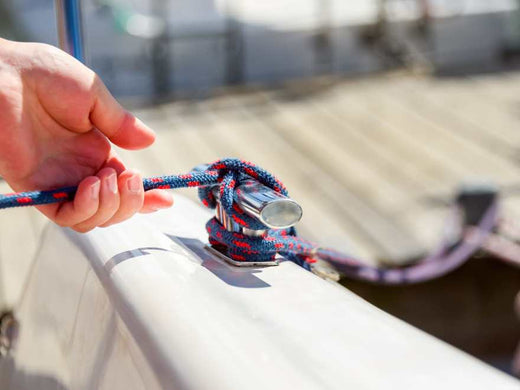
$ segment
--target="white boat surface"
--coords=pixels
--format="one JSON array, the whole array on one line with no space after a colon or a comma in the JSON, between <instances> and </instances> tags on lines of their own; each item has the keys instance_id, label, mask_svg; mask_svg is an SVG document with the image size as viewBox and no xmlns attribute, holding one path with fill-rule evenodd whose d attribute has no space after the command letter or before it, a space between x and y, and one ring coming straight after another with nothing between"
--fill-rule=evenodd
<instances>
[{"instance_id":1,"label":"white boat surface","mask_svg":"<svg viewBox=\"0 0 520 390\"><path fill-rule=\"evenodd\" d=\"M204 225L212 213L178 195L173 209L150 215L137 216L122 224L81 234L49 224L44 234L21 300L14 311L21 326L15 348L1 361L1 389L252 389L379 389L388 388L411 389L519 389L520 383L513 378L383 312L337 284L324 280L286 260L278 266L262 268L239 268L227 264L204 249L207 238Z\"/></svg>"}]
</instances>

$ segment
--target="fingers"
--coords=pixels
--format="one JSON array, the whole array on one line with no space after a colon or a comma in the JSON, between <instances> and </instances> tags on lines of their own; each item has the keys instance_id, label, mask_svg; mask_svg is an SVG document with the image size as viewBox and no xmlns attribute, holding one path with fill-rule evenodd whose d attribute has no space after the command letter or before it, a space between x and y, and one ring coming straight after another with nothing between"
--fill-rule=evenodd
<instances>
[{"instance_id":1,"label":"fingers","mask_svg":"<svg viewBox=\"0 0 520 390\"><path fill-rule=\"evenodd\" d=\"M144 200L144 192L141 174L128 170L120 175L118 179L118 185L121 201L120 207L112 217L100 226L107 226L124 221L132 216L142 208Z\"/></svg>"},{"instance_id":2,"label":"fingers","mask_svg":"<svg viewBox=\"0 0 520 390\"><path fill-rule=\"evenodd\" d=\"M123 171L118 177L115 169L109 167L101 169L96 176L87 177L79 184L74 201L61 204L54 216L50 217L61 226L67 226L79 232L87 232L97 227L105 227L128 219L138 212L148 213L169 207L173 204L173 199L170 193L163 190L153 190L145 193L141 175L135 171L129 170Z\"/></svg>"},{"instance_id":3,"label":"fingers","mask_svg":"<svg viewBox=\"0 0 520 390\"><path fill-rule=\"evenodd\" d=\"M27 43L23 45L27 48L22 51L27 54L21 57L24 64L24 81L36 89L38 97L38 103L42 105L48 115L55 121L67 130L74 132L83 133L91 131L93 127L97 128L114 143L126 149L140 149L150 145L155 139L154 132L122 107L110 93L99 77L90 69L69 55L58 49L49 45L33 44L32 51Z\"/></svg>"},{"instance_id":4,"label":"fingers","mask_svg":"<svg viewBox=\"0 0 520 390\"><path fill-rule=\"evenodd\" d=\"M100 186L98 207L95 213L90 217L76 224L72 225L73 229L79 232L86 232L94 228L103 224L112 218L120 207L120 196L118 188L118 178L115 170L111 168L103 168L97 175L100 181Z\"/></svg>"},{"instance_id":5,"label":"fingers","mask_svg":"<svg viewBox=\"0 0 520 390\"><path fill-rule=\"evenodd\" d=\"M145 213L151 213L162 209L171 207L173 204L173 198L171 194L164 190L152 190L144 192L141 174L128 170L121 174L119 178L119 186L121 197L121 205L118 211L109 221L101 226L104 227L121 222L133 216L136 212Z\"/></svg>"},{"instance_id":6,"label":"fingers","mask_svg":"<svg viewBox=\"0 0 520 390\"><path fill-rule=\"evenodd\" d=\"M84 179L79 185L75 196L74 201L61 204L54 216L48 216L61 226L72 226L77 224L84 220L88 219L96 213L99 205L99 198L101 183L99 178L95 176L91 176Z\"/></svg>"},{"instance_id":7,"label":"fingers","mask_svg":"<svg viewBox=\"0 0 520 390\"><path fill-rule=\"evenodd\" d=\"M94 102L90 112L90 121L115 144L126 149L140 149L149 146L155 140L155 136L154 132L138 119L134 116L122 108L110 93L100 79L96 77L94 83L94 91L95 95Z\"/></svg>"}]
</instances>

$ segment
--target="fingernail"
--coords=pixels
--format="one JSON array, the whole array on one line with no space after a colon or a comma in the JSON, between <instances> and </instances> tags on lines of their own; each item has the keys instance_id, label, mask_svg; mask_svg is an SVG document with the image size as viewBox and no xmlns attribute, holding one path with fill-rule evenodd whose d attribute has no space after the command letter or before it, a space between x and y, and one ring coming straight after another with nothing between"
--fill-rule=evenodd
<instances>
[{"instance_id":1,"label":"fingernail","mask_svg":"<svg viewBox=\"0 0 520 390\"><path fill-rule=\"evenodd\" d=\"M140 191L141 187L141 181L139 176L137 175L132 175L127 181L127 187L129 191L133 193L137 193Z\"/></svg>"},{"instance_id":2,"label":"fingernail","mask_svg":"<svg viewBox=\"0 0 520 390\"><path fill-rule=\"evenodd\" d=\"M106 178L108 186L108 189L113 193L117 193L117 178L116 174L112 174Z\"/></svg>"},{"instance_id":3,"label":"fingernail","mask_svg":"<svg viewBox=\"0 0 520 390\"><path fill-rule=\"evenodd\" d=\"M99 179L97 182L92 185L91 186L90 190L91 194L91 198L96 201L99 197L100 183Z\"/></svg>"}]
</instances>

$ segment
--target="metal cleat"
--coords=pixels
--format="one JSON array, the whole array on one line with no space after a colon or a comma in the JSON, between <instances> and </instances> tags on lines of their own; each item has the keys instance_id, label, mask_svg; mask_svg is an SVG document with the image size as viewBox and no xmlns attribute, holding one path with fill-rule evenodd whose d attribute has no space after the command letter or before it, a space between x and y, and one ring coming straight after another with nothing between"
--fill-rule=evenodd
<instances>
[{"instance_id":1,"label":"metal cleat","mask_svg":"<svg viewBox=\"0 0 520 390\"><path fill-rule=\"evenodd\" d=\"M238 206L248 215L258 220L271 229L286 229L295 225L302 217L303 211L300 205L290 198L275 191L259 182L250 176L236 188ZM217 202L215 210L215 215L217 219L228 231L240 233L247 236L256 237L263 235L266 230L256 230L244 228L232 220L221 205L218 185L214 185L212 189L213 194ZM221 259L234 266L243 267L255 267L276 266L280 262L276 259L273 261L255 262L237 261L230 258L226 255L224 247L210 246L209 244L206 249ZM191 171L202 172L208 168L209 164L201 164Z\"/></svg>"},{"instance_id":2,"label":"metal cleat","mask_svg":"<svg viewBox=\"0 0 520 390\"><path fill-rule=\"evenodd\" d=\"M302 218L303 212L301 206L296 202L290 198L281 194L262 184L250 176L246 181L237 186L236 191L238 199L237 203L244 212L250 216L258 220L271 229L286 229L292 227ZM264 231L256 231L243 228L232 221L227 215L225 211L220 205L220 197L217 184L212 189L214 195L217 201L216 216L219 221L230 231L239 232L246 235L253 236L261 235ZM198 172L205 171L209 165L203 164L194 168L193 171Z\"/></svg>"},{"instance_id":3,"label":"metal cleat","mask_svg":"<svg viewBox=\"0 0 520 390\"><path fill-rule=\"evenodd\" d=\"M214 255L218 258L233 266L244 268L249 267L260 267L279 266L279 259L277 258L272 261L239 261L231 259L225 252L225 246L206 245L205 248L207 251Z\"/></svg>"}]
</instances>

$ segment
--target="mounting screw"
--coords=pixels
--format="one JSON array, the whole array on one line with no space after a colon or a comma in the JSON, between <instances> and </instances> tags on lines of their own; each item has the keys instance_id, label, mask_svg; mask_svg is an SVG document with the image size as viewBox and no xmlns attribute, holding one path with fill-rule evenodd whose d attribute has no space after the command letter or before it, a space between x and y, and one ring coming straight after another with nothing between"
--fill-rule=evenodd
<instances>
[{"instance_id":1,"label":"mounting screw","mask_svg":"<svg viewBox=\"0 0 520 390\"><path fill-rule=\"evenodd\" d=\"M13 347L18 337L19 323L15 317L12 311L4 311L0 316L0 356L6 356Z\"/></svg>"}]
</instances>

